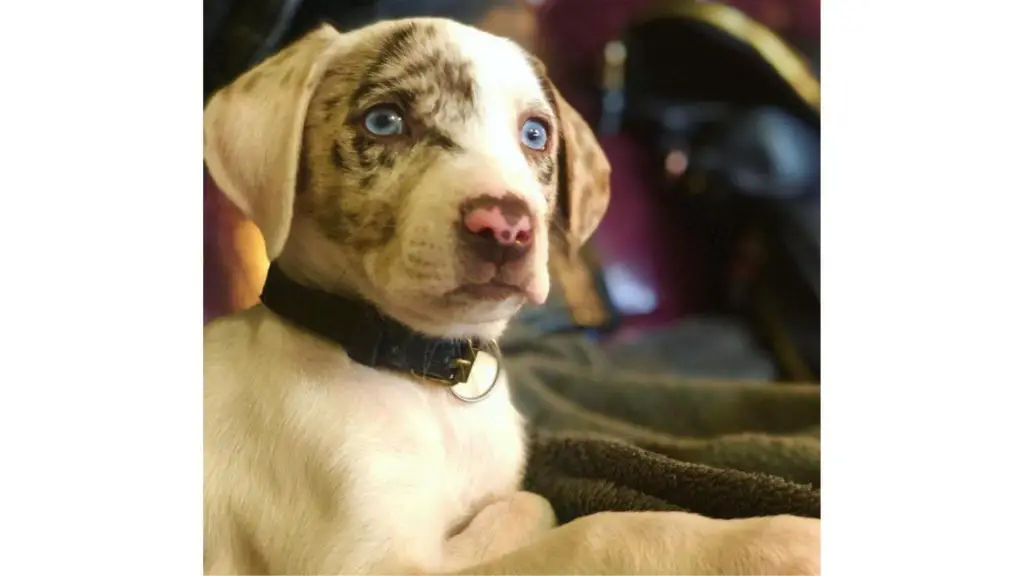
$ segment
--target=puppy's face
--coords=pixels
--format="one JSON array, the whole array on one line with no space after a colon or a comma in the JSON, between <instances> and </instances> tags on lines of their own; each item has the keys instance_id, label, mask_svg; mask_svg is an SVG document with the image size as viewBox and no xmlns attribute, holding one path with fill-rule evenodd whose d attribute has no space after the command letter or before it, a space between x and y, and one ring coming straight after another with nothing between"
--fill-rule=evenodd
<instances>
[{"instance_id":1,"label":"puppy's face","mask_svg":"<svg viewBox=\"0 0 1024 576\"><path fill-rule=\"evenodd\" d=\"M566 141L565 107L535 60L512 42L450 21L433 18L383 22L343 35L326 28L312 34L241 78L229 91L250 93L267 87L268 81L299 84L303 110L294 142L296 159L284 163L280 170L291 171L293 213L284 236L279 261L291 274L331 291L355 293L376 303L384 312L424 332L447 336L494 336L525 301L543 302L549 290L548 260L553 226L557 233L568 224L559 212L560 181L566 189ZM207 109L207 161L210 165L210 144L211 104ZM250 138L274 137L250 129ZM296 63L313 59L306 69ZM261 161L273 164L274 155Z\"/></svg>"}]
</instances>

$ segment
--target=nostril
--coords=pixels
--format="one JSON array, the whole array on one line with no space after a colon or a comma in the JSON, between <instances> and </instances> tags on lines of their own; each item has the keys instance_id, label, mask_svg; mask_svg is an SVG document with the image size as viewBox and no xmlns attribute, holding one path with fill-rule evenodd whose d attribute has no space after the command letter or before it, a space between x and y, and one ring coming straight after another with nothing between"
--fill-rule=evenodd
<instances>
[{"instance_id":1,"label":"nostril","mask_svg":"<svg viewBox=\"0 0 1024 576\"><path fill-rule=\"evenodd\" d=\"M492 229L487 228L476 234L482 236L489 238L493 238L504 244L528 244L532 238L532 233L528 230L517 230L513 228L507 228L500 231L496 231Z\"/></svg>"},{"instance_id":2,"label":"nostril","mask_svg":"<svg viewBox=\"0 0 1024 576\"><path fill-rule=\"evenodd\" d=\"M483 236L497 236L500 232L502 216L495 207L490 209L477 209L473 210L466 215L464 219L464 224L467 230L471 233Z\"/></svg>"},{"instance_id":3,"label":"nostril","mask_svg":"<svg viewBox=\"0 0 1024 576\"><path fill-rule=\"evenodd\" d=\"M492 239L496 237L496 231L488 227L478 228L467 226L467 230L472 234L488 239Z\"/></svg>"}]
</instances>

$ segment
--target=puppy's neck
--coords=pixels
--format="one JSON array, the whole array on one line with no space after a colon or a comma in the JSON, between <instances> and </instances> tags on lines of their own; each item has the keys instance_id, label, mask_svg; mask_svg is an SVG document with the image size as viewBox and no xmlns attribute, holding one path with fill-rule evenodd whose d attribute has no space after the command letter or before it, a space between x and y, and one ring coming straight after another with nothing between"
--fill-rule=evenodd
<instances>
[{"instance_id":1,"label":"puppy's neck","mask_svg":"<svg viewBox=\"0 0 1024 576\"><path fill-rule=\"evenodd\" d=\"M454 386L469 382L482 350L487 349L487 344L475 339L438 338L425 335L382 313L377 307L361 298L340 296L302 285L291 278L277 265L272 265L268 272L261 299L265 307L290 324L340 347L351 360L368 367L412 374L425 379Z\"/></svg>"},{"instance_id":2,"label":"puppy's neck","mask_svg":"<svg viewBox=\"0 0 1024 576\"><path fill-rule=\"evenodd\" d=\"M287 277L303 286L344 297L357 298L363 297L358 290L348 278L350 274L348 269L343 267L332 277L312 266L302 257L300 251L287 249L273 262Z\"/></svg>"}]
</instances>

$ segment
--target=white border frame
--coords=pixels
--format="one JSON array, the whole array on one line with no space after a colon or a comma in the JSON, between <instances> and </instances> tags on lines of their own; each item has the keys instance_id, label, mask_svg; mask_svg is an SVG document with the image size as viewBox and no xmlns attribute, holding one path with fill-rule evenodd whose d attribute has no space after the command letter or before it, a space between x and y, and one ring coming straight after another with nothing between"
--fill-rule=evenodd
<instances>
[{"instance_id":1,"label":"white border frame","mask_svg":"<svg viewBox=\"0 0 1024 576\"><path fill-rule=\"evenodd\" d=\"M0 210L3 271L0 275L0 525L0 563L5 573L197 574L201 569L201 437L202 199L200 104L202 14L192 3L120 2L21 2L5 7L0 33L4 86L0 92L0 136L4 195ZM888 0L881 2L824 2L823 38L824 404L823 408L824 564L826 574L1013 573L1021 538L1020 457L1024 344L1023 197L1024 82L1020 82L1021 5L1011 2L936 3Z\"/></svg>"}]
</instances>

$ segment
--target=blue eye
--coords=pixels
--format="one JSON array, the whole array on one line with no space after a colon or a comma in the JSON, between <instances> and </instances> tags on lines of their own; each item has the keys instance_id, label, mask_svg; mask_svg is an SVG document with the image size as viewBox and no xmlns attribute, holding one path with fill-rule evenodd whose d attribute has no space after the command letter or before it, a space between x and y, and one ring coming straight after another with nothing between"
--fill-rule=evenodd
<instances>
[{"instance_id":1,"label":"blue eye","mask_svg":"<svg viewBox=\"0 0 1024 576\"><path fill-rule=\"evenodd\" d=\"M366 129L372 134L383 137L400 135L404 130L404 123L400 112L396 107L389 105L380 105L372 108L365 114L363 122Z\"/></svg>"},{"instance_id":2,"label":"blue eye","mask_svg":"<svg viewBox=\"0 0 1024 576\"><path fill-rule=\"evenodd\" d=\"M526 146L534 150L541 151L545 149L548 141L548 129L542 121L535 119L528 119L523 125L521 131L521 142Z\"/></svg>"}]
</instances>

